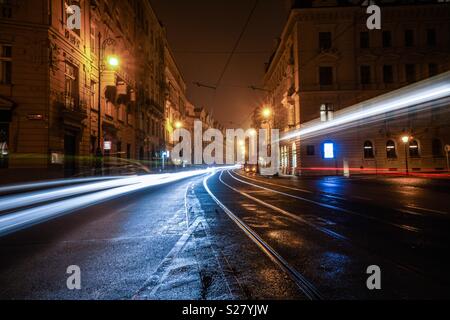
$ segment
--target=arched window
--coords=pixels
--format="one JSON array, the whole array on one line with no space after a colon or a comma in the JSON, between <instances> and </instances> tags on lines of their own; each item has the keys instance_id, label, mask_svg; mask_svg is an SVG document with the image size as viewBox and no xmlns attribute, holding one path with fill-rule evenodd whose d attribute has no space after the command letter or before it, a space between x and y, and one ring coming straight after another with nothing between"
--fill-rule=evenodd
<instances>
[{"instance_id":1,"label":"arched window","mask_svg":"<svg viewBox=\"0 0 450 320\"><path fill-rule=\"evenodd\" d=\"M388 140L386 146L387 157L388 159L392 159L397 158L396 147L395 142L391 140Z\"/></svg>"},{"instance_id":2,"label":"arched window","mask_svg":"<svg viewBox=\"0 0 450 320\"><path fill-rule=\"evenodd\" d=\"M364 158L366 159L370 159L374 158L374 150L373 143L370 141L365 141L364 144Z\"/></svg>"},{"instance_id":3,"label":"arched window","mask_svg":"<svg viewBox=\"0 0 450 320\"><path fill-rule=\"evenodd\" d=\"M420 156L419 151L419 145L417 141L416 140L412 140L409 144L409 153L410 157L418 157Z\"/></svg>"},{"instance_id":4,"label":"arched window","mask_svg":"<svg viewBox=\"0 0 450 320\"><path fill-rule=\"evenodd\" d=\"M443 150L442 143L440 139L433 139L432 144L432 153L434 157L441 157L443 154Z\"/></svg>"}]
</instances>

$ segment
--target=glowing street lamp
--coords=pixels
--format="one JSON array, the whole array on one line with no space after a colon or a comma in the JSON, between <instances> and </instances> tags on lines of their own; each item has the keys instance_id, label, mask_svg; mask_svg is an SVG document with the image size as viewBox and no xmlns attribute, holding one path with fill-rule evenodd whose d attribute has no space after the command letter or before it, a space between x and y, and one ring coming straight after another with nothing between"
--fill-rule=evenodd
<instances>
[{"instance_id":1,"label":"glowing street lamp","mask_svg":"<svg viewBox=\"0 0 450 320\"><path fill-rule=\"evenodd\" d=\"M180 129L184 126L183 125L181 121L176 121L175 123L175 127L176 129Z\"/></svg>"},{"instance_id":2,"label":"glowing street lamp","mask_svg":"<svg viewBox=\"0 0 450 320\"><path fill-rule=\"evenodd\" d=\"M408 156L408 142L409 142L411 137L409 136L403 136L401 139L404 144L405 156L405 161L406 175L409 175Z\"/></svg>"},{"instance_id":3,"label":"glowing street lamp","mask_svg":"<svg viewBox=\"0 0 450 320\"><path fill-rule=\"evenodd\" d=\"M109 56L107 59L108 65L111 67L117 67L119 66L120 62L117 56Z\"/></svg>"},{"instance_id":4,"label":"glowing street lamp","mask_svg":"<svg viewBox=\"0 0 450 320\"><path fill-rule=\"evenodd\" d=\"M97 133L97 139L96 162L95 166L96 168L96 174L101 173L103 176L103 151L101 146L102 132L102 113L101 109L102 93L102 77L105 67L105 58L104 54L107 47L116 45L116 39L121 37L113 38L109 38L103 39L100 31L98 34L98 46L99 50L98 61L98 108ZM120 62L117 56L111 55L106 58L106 63L109 67L114 68L119 66Z\"/></svg>"},{"instance_id":5,"label":"glowing street lamp","mask_svg":"<svg viewBox=\"0 0 450 320\"><path fill-rule=\"evenodd\" d=\"M272 110L268 107L265 107L262 111L262 116L266 119L270 118L272 114Z\"/></svg>"}]
</instances>

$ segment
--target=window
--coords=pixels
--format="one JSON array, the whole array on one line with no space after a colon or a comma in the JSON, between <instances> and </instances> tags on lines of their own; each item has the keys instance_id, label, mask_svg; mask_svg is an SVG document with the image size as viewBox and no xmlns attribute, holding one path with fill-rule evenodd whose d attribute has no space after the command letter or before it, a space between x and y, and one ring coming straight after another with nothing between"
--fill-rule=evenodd
<instances>
[{"instance_id":1,"label":"window","mask_svg":"<svg viewBox=\"0 0 450 320\"><path fill-rule=\"evenodd\" d=\"M321 86L333 85L333 68L331 67L320 67L319 70L319 81Z\"/></svg>"},{"instance_id":2,"label":"window","mask_svg":"<svg viewBox=\"0 0 450 320\"><path fill-rule=\"evenodd\" d=\"M287 146L282 146L281 149L281 167L286 168L288 167L288 151Z\"/></svg>"},{"instance_id":3,"label":"window","mask_svg":"<svg viewBox=\"0 0 450 320\"><path fill-rule=\"evenodd\" d=\"M126 121L125 120L126 106L122 104L119 104L117 108L117 119L122 122Z\"/></svg>"},{"instance_id":4,"label":"window","mask_svg":"<svg viewBox=\"0 0 450 320\"><path fill-rule=\"evenodd\" d=\"M324 143L323 148L324 155L324 159L334 159L335 157L334 147L334 143L329 142L325 142L327 143Z\"/></svg>"},{"instance_id":5,"label":"window","mask_svg":"<svg viewBox=\"0 0 450 320\"><path fill-rule=\"evenodd\" d=\"M307 152L307 156L314 156L315 154L315 146L313 145L307 145L306 150Z\"/></svg>"},{"instance_id":6,"label":"window","mask_svg":"<svg viewBox=\"0 0 450 320\"><path fill-rule=\"evenodd\" d=\"M0 0L0 17L5 18L12 18L12 0Z\"/></svg>"},{"instance_id":7,"label":"window","mask_svg":"<svg viewBox=\"0 0 450 320\"><path fill-rule=\"evenodd\" d=\"M334 116L334 109L331 104L322 104L320 110L320 118L322 122L330 121L333 120Z\"/></svg>"},{"instance_id":8,"label":"window","mask_svg":"<svg viewBox=\"0 0 450 320\"><path fill-rule=\"evenodd\" d=\"M387 48L392 47L392 36L390 31L383 31L382 36L382 44L384 48Z\"/></svg>"},{"instance_id":9,"label":"window","mask_svg":"<svg viewBox=\"0 0 450 320\"><path fill-rule=\"evenodd\" d=\"M409 83L414 82L416 79L416 69L414 64L406 64L405 67L405 73L406 81Z\"/></svg>"},{"instance_id":10,"label":"window","mask_svg":"<svg viewBox=\"0 0 450 320\"><path fill-rule=\"evenodd\" d=\"M429 77L430 77L434 76L438 74L438 65L435 63L429 63L428 65L428 69Z\"/></svg>"},{"instance_id":11,"label":"window","mask_svg":"<svg viewBox=\"0 0 450 320\"><path fill-rule=\"evenodd\" d=\"M116 145L117 154L117 158L121 158L122 154L122 142L118 141Z\"/></svg>"},{"instance_id":12,"label":"window","mask_svg":"<svg viewBox=\"0 0 450 320\"><path fill-rule=\"evenodd\" d=\"M397 158L396 147L395 142L391 140L389 140L386 145L387 158L389 159L393 159Z\"/></svg>"},{"instance_id":13,"label":"window","mask_svg":"<svg viewBox=\"0 0 450 320\"><path fill-rule=\"evenodd\" d=\"M91 53L97 55L98 55L97 46L98 48L97 41L96 27L92 22L90 29L90 45Z\"/></svg>"},{"instance_id":14,"label":"window","mask_svg":"<svg viewBox=\"0 0 450 320\"><path fill-rule=\"evenodd\" d=\"M405 45L406 47L410 47L414 46L414 31L412 30L405 30L404 36L405 40Z\"/></svg>"},{"instance_id":15,"label":"window","mask_svg":"<svg viewBox=\"0 0 450 320\"><path fill-rule=\"evenodd\" d=\"M128 125L132 126L133 124L133 119L132 106L128 105L126 111L127 121L126 121Z\"/></svg>"},{"instance_id":16,"label":"window","mask_svg":"<svg viewBox=\"0 0 450 320\"><path fill-rule=\"evenodd\" d=\"M131 159L131 144L127 144L127 152L126 150L127 154L127 159Z\"/></svg>"},{"instance_id":17,"label":"window","mask_svg":"<svg viewBox=\"0 0 450 320\"><path fill-rule=\"evenodd\" d=\"M365 49L369 48L370 47L369 38L369 32L360 32L360 48Z\"/></svg>"},{"instance_id":18,"label":"window","mask_svg":"<svg viewBox=\"0 0 450 320\"><path fill-rule=\"evenodd\" d=\"M331 32L319 32L319 49L322 50L327 50L331 49L332 45Z\"/></svg>"},{"instance_id":19,"label":"window","mask_svg":"<svg viewBox=\"0 0 450 320\"><path fill-rule=\"evenodd\" d=\"M113 118L114 105L109 101L106 101L105 113L107 117Z\"/></svg>"},{"instance_id":20,"label":"window","mask_svg":"<svg viewBox=\"0 0 450 320\"><path fill-rule=\"evenodd\" d=\"M432 144L432 153L434 157L441 157L443 154L443 150L442 143L440 139L433 139Z\"/></svg>"},{"instance_id":21,"label":"window","mask_svg":"<svg viewBox=\"0 0 450 320\"><path fill-rule=\"evenodd\" d=\"M374 157L374 150L373 143L370 141L365 141L364 144L364 158L367 159L373 159Z\"/></svg>"},{"instance_id":22,"label":"window","mask_svg":"<svg viewBox=\"0 0 450 320\"><path fill-rule=\"evenodd\" d=\"M97 137L95 136L91 136L90 141L90 149L91 155L96 155L97 145Z\"/></svg>"},{"instance_id":23,"label":"window","mask_svg":"<svg viewBox=\"0 0 450 320\"><path fill-rule=\"evenodd\" d=\"M78 90L79 86L78 87L79 75L78 68L71 64L66 61L65 68L65 104L66 108L73 109L77 107L78 100L79 94Z\"/></svg>"},{"instance_id":24,"label":"window","mask_svg":"<svg viewBox=\"0 0 450 320\"><path fill-rule=\"evenodd\" d=\"M427 32L427 46L436 46L437 41L436 38L436 31L433 29L428 29Z\"/></svg>"},{"instance_id":25,"label":"window","mask_svg":"<svg viewBox=\"0 0 450 320\"><path fill-rule=\"evenodd\" d=\"M0 45L0 78L0 84L5 84L9 85L12 84L12 47L9 45Z\"/></svg>"},{"instance_id":26,"label":"window","mask_svg":"<svg viewBox=\"0 0 450 320\"><path fill-rule=\"evenodd\" d=\"M414 140L409 143L409 153L410 157L419 157L419 145L417 141L415 140Z\"/></svg>"},{"instance_id":27,"label":"window","mask_svg":"<svg viewBox=\"0 0 450 320\"><path fill-rule=\"evenodd\" d=\"M383 80L385 84L388 84L393 83L393 69L392 65L384 65L383 68Z\"/></svg>"},{"instance_id":28,"label":"window","mask_svg":"<svg viewBox=\"0 0 450 320\"><path fill-rule=\"evenodd\" d=\"M371 70L370 66L364 65L362 66L360 66L360 74L361 84L370 84L371 82Z\"/></svg>"}]
</instances>

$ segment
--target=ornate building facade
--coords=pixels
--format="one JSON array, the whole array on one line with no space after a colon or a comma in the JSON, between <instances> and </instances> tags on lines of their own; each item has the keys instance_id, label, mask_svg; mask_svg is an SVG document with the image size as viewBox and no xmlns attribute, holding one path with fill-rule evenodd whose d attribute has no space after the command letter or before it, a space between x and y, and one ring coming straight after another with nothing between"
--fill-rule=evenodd
<instances>
[{"instance_id":1,"label":"ornate building facade","mask_svg":"<svg viewBox=\"0 0 450 320\"><path fill-rule=\"evenodd\" d=\"M269 92L266 103L273 109L273 117L266 121L286 134L315 120L330 121L335 113L355 104L450 70L450 43L447 38L450 31L450 5L437 1L377 1L382 7L382 30L369 30L366 25L368 15L365 7L361 7L358 1L295 1L277 48L267 66L265 78L265 87ZM377 141L379 151L375 156L378 167L398 172L404 165L401 156L388 159L384 150L388 141L397 140L408 131L412 136L418 132L430 132L434 130L432 123L404 121L394 130L376 126L372 133L348 131L349 139L345 139L345 146L354 145L355 152L350 157L351 166L362 169L376 165L367 162L364 156L364 143L370 140ZM328 136L314 141L298 138L283 142L281 149L282 172L289 174L310 173L320 171L315 169L342 166L323 159L322 140L333 138ZM442 147L449 142L448 137L441 129L440 133L421 138L421 155L415 166L418 172L446 168L442 155L432 156L432 142L439 140ZM346 134L343 128L341 134Z\"/></svg>"},{"instance_id":2,"label":"ornate building facade","mask_svg":"<svg viewBox=\"0 0 450 320\"><path fill-rule=\"evenodd\" d=\"M1 135L8 145L8 161L2 164L12 169L43 168L47 178L52 171L57 176L64 170L68 176L78 173L90 174L93 158L99 150L109 159L137 159L144 163L159 159L161 151L165 148L164 134L165 98L165 32L147 0L120 1L92 0L51 0L43 1L19 0L1 2L0 34L2 77L0 84ZM70 8L73 4L81 9L81 28L70 30L67 22L74 13Z\"/></svg>"}]
</instances>

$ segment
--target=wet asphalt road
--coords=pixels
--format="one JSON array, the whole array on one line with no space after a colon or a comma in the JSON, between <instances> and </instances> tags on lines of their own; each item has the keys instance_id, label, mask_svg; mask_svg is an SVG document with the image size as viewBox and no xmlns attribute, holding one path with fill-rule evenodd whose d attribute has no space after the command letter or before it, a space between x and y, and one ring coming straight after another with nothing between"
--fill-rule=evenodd
<instances>
[{"instance_id":1,"label":"wet asphalt road","mask_svg":"<svg viewBox=\"0 0 450 320\"><path fill-rule=\"evenodd\" d=\"M88 208L0 239L0 299L307 299L298 284L263 252L212 198L203 185L204 175L145 190ZM446 273L450 264L449 252L450 240L449 184L445 181L432 181L415 178L391 178L387 179L359 178L348 180L341 178L280 178L268 179L225 170L209 178L206 184L216 199L282 257L288 265L300 274L326 299L429 299L450 297L450 280ZM366 268L371 265L379 265L382 271L382 291L369 291L366 286ZM68 290L66 268L75 264L81 268L82 290Z\"/></svg>"}]
</instances>

